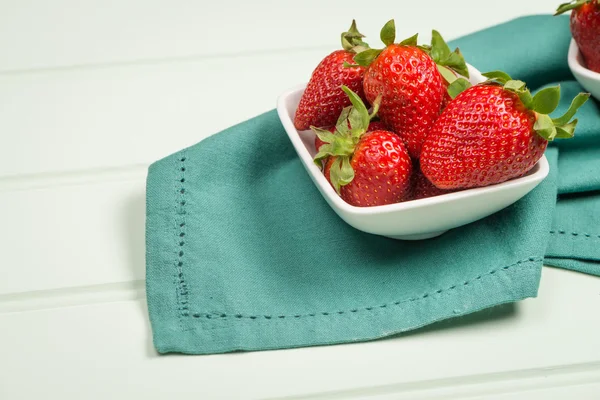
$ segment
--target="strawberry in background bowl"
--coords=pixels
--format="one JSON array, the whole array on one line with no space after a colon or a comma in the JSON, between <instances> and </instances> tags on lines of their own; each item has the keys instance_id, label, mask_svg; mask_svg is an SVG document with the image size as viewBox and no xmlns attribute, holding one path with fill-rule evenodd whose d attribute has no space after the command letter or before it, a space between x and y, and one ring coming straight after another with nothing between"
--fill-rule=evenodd
<instances>
[{"instance_id":1,"label":"strawberry in background bowl","mask_svg":"<svg viewBox=\"0 0 600 400\"><path fill-rule=\"evenodd\" d=\"M568 54L568 63L571 71L579 83L596 98L600 100L600 3L596 0L577 0L559 5L555 15L571 11L570 20L570 28L573 38L571 42Z\"/></svg>"}]
</instances>

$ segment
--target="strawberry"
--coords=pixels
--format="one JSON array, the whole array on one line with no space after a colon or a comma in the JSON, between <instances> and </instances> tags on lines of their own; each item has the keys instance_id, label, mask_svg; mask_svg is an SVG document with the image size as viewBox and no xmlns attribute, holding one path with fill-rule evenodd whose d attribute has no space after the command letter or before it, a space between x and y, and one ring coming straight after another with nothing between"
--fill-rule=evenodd
<instances>
[{"instance_id":1,"label":"strawberry","mask_svg":"<svg viewBox=\"0 0 600 400\"><path fill-rule=\"evenodd\" d=\"M381 121L371 121L368 126L367 132L378 130L381 130L390 131L386 124Z\"/></svg>"},{"instance_id":2,"label":"strawberry","mask_svg":"<svg viewBox=\"0 0 600 400\"><path fill-rule=\"evenodd\" d=\"M555 15L561 14L569 10L573 10L570 17L570 27L572 35L580 50L587 67L591 70L600 73L600 3L596 0L574 0L567 3L561 4L558 8Z\"/></svg>"},{"instance_id":3,"label":"strawberry","mask_svg":"<svg viewBox=\"0 0 600 400\"><path fill-rule=\"evenodd\" d=\"M450 95L445 90L444 96L442 100L441 109L441 111L443 111L452 99Z\"/></svg>"},{"instance_id":4,"label":"strawberry","mask_svg":"<svg viewBox=\"0 0 600 400\"><path fill-rule=\"evenodd\" d=\"M408 199L412 166L408 153L401 139L393 132L379 129L367 132L370 119L376 114L380 99L374 99L373 113L369 115L368 110L358 95L344 85L343 90L347 93L353 105L349 112L339 117L335 135L323 129L312 128L324 142L315 158L317 164L327 157L324 174L333 187L348 204L361 207L382 205L400 202Z\"/></svg>"},{"instance_id":5,"label":"strawberry","mask_svg":"<svg viewBox=\"0 0 600 400\"><path fill-rule=\"evenodd\" d=\"M349 167L354 171L352 180L337 189L342 198L349 204L361 207L391 204L407 200L410 189L410 177L412 165L406 149L400 138L394 132L378 130L366 133L359 141L354 149L349 165L344 165L348 159L336 156L330 157L327 162L324 173L329 182L336 188L335 179L341 182L339 178L334 178L336 168L342 169Z\"/></svg>"},{"instance_id":6,"label":"strawberry","mask_svg":"<svg viewBox=\"0 0 600 400\"><path fill-rule=\"evenodd\" d=\"M568 111L561 117L552 120L548 115L557 107L560 97L559 86L542 89L533 97L522 81L513 80L503 72L495 71L483 75L490 79L482 84L466 88L452 100L433 126L430 134L424 142L420 161L423 174L437 187L443 189L453 189L485 186L502 182L525 174L532 168L543 154L549 140L556 138L568 138L573 136L577 120L570 121L579 107L589 98L589 94L581 93L575 97ZM459 81L448 89L451 93Z\"/></svg>"},{"instance_id":7,"label":"strawberry","mask_svg":"<svg viewBox=\"0 0 600 400\"><path fill-rule=\"evenodd\" d=\"M320 127L326 127L334 125L343 108L350 105L350 101L341 89L342 84L347 86L359 94L364 99L362 84L365 68L354 64L353 59L354 55L368 48L367 44L362 41L363 36L357 29L354 20L349 31L342 34L342 44L343 50L334 51L323 59L314 71L301 98L295 114L294 123L297 130L307 130L312 125Z\"/></svg>"},{"instance_id":8,"label":"strawberry","mask_svg":"<svg viewBox=\"0 0 600 400\"><path fill-rule=\"evenodd\" d=\"M453 53L436 30L432 32L432 46L417 46L417 35L394 45L395 35L394 21L390 20L381 30L381 39L387 45L384 50L369 49L358 54L353 58L357 64L367 66L363 84L365 95L368 101L372 102L377 96L383 95L378 115L389 127L403 139L411 156L415 159L419 158L422 144L441 111L446 87L445 78L454 81L456 77L449 68L453 68L459 75L468 76L467 65L457 48Z\"/></svg>"},{"instance_id":9,"label":"strawberry","mask_svg":"<svg viewBox=\"0 0 600 400\"><path fill-rule=\"evenodd\" d=\"M413 186L412 199L416 200L419 199L427 198L449 193L454 192L454 190L447 190L438 188L431 183L423 174L418 168L418 165L415 165L413 176Z\"/></svg>"}]
</instances>

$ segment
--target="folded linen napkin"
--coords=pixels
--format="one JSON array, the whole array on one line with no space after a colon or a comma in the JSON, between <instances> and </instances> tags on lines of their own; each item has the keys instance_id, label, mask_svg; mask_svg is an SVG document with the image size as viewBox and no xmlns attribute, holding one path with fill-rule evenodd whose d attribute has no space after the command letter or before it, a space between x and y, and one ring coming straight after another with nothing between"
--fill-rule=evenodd
<instances>
[{"instance_id":1,"label":"folded linen napkin","mask_svg":"<svg viewBox=\"0 0 600 400\"><path fill-rule=\"evenodd\" d=\"M500 304L536 296L543 263L600 275L600 141L600 113L595 102L590 100L579 110L580 124L574 140L557 143L546 151L552 172L544 182L519 202L489 217L427 241L405 242L363 233L344 223L328 206L304 170L273 110L215 135L152 164L147 177L147 215L146 228L147 298L155 348L162 353L175 352L195 354L223 353L238 350L259 350L373 340ZM556 115L565 110L573 96L581 90L567 69L566 58L570 35L566 17L533 16L522 18L455 40L451 45L460 47L468 61L481 70L503 69L517 79L526 80L532 89L560 81L564 99Z\"/></svg>"}]
</instances>

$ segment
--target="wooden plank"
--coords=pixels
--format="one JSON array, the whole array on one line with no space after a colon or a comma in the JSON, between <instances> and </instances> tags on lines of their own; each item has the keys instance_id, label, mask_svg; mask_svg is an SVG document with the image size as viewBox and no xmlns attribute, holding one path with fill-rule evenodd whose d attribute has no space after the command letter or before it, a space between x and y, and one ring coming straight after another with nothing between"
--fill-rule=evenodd
<instances>
[{"instance_id":1,"label":"wooden plank","mask_svg":"<svg viewBox=\"0 0 600 400\"><path fill-rule=\"evenodd\" d=\"M491 313L476 320L465 319L458 325L443 324L431 329L391 339L359 344L208 356L157 355L151 344L145 305L143 301L125 301L97 304L82 304L46 310L0 314L0 398L38 398L42 397L99 399L112 398L160 398L165 396L194 395L198 398L264 398L310 395L314 398L357 398L375 395L394 394L393 398L418 398L414 394L429 391L430 398L449 398L441 395L459 393L482 396L495 393L510 394L510 389L531 390L553 386L588 385L594 383L600 371L600 348L597 335L600 325L598 288L600 279L567 271L545 268L543 276L540 298L519 303L514 310ZM481 391L488 385L492 392Z\"/></svg>"},{"instance_id":2,"label":"wooden plank","mask_svg":"<svg viewBox=\"0 0 600 400\"><path fill-rule=\"evenodd\" d=\"M389 18L397 18L398 37L407 37L419 31L425 39L432 28L436 28L449 38L458 36L520 15L553 12L556 6L542 0L521 1L517 0L505 0L502 7L496 7L493 12L487 12L478 1L468 0L417 2L403 3L401 7L394 0L380 0L377 6L364 13L364 2L360 0L339 0L324 2L318 0L292 1L213 2L185 0L174 3L167 0L109 0L100 2L92 0L3 0L0 5L0 71L25 70L87 64L109 64L176 57L180 58L210 56L221 54L255 53L261 51L315 47L333 48L338 46L339 35L348 25L352 18L357 18L361 29L370 36L370 43L377 45L379 29ZM460 11L460 19L453 18Z\"/></svg>"},{"instance_id":3,"label":"wooden plank","mask_svg":"<svg viewBox=\"0 0 600 400\"><path fill-rule=\"evenodd\" d=\"M313 68L323 55L322 51L312 52L212 59L200 61L85 69L73 71L44 72L19 75L0 75L0 148L0 177L28 174L53 173L83 169L111 168L134 164L147 164L232 125L274 108L278 95L287 88L308 79ZM272 72L283 66L285 71Z\"/></svg>"},{"instance_id":4,"label":"wooden plank","mask_svg":"<svg viewBox=\"0 0 600 400\"><path fill-rule=\"evenodd\" d=\"M83 184L77 180L72 181L58 180L59 186L30 187L23 190L0 191L0 213L2 245L2 261L0 265L0 274L8 278L0 280L0 295L19 292L49 290L67 287L86 286L143 279L145 275L144 253L145 201L145 170L142 175L113 175L112 180ZM52 182L40 182L49 186Z\"/></svg>"}]
</instances>

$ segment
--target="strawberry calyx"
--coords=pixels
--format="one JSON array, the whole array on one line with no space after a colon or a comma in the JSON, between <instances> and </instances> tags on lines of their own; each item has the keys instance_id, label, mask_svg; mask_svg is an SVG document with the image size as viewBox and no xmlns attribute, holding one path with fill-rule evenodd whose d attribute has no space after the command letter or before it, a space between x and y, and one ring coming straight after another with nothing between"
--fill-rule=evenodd
<instances>
[{"instance_id":1,"label":"strawberry calyx","mask_svg":"<svg viewBox=\"0 0 600 400\"><path fill-rule=\"evenodd\" d=\"M527 87L525 82L518 80L514 80L507 74L501 71L492 71L481 74L489 79L483 84L490 84L501 85L506 90L515 93L519 98L525 107L535 113L536 121L533 128L541 137L549 141L559 138L564 139L573 137L578 120L573 118L576 112L590 97L590 93L579 93L573 100L569 108L562 116L553 119L548 114L552 113L558 106L560 99L560 85L545 88L532 95Z\"/></svg>"},{"instance_id":2,"label":"strawberry calyx","mask_svg":"<svg viewBox=\"0 0 600 400\"><path fill-rule=\"evenodd\" d=\"M576 9L584 5L585 4L590 3L594 0L573 0L566 3L560 4L556 11L554 15L559 15L571 10Z\"/></svg>"},{"instance_id":3,"label":"strawberry calyx","mask_svg":"<svg viewBox=\"0 0 600 400\"><path fill-rule=\"evenodd\" d=\"M457 47L453 52L437 30L432 30L432 37L430 45L418 45L418 33L397 43L402 46L410 46L417 47L426 52L433 60L436 64L440 73L447 83L451 84L457 80L462 78L461 85L465 85L463 81L468 81L462 77L468 78L469 74L464 57ZM377 58L383 49L367 49L354 57L354 62L358 65L367 67ZM395 23L393 19L387 22L381 30L380 35L381 41L387 46L394 44L396 38Z\"/></svg>"},{"instance_id":4,"label":"strawberry calyx","mask_svg":"<svg viewBox=\"0 0 600 400\"><path fill-rule=\"evenodd\" d=\"M361 138L367 131L370 122L377 114L381 100L381 95L374 101L372 109L370 113L361 99L358 95L346 86L342 86L342 90L348 95L352 105L343 109L336 124L336 129L334 133L327 130L311 126L312 131L325 143L320 146L318 153L314 156L314 161L317 166L321 167L323 160L331 156L336 157L330 169L330 180L334 188L339 194L341 187L350 183L354 178L354 171L350 163L351 158L358 143Z\"/></svg>"},{"instance_id":5,"label":"strawberry calyx","mask_svg":"<svg viewBox=\"0 0 600 400\"><path fill-rule=\"evenodd\" d=\"M352 20L351 26L348 31L341 34L341 40L342 48L347 51L357 54L368 49L369 45L362 40L365 36L358 31L355 20Z\"/></svg>"},{"instance_id":6,"label":"strawberry calyx","mask_svg":"<svg viewBox=\"0 0 600 400\"><path fill-rule=\"evenodd\" d=\"M367 67L376 59L383 50L384 49L368 49L354 56L355 65ZM383 27L380 32L380 38L385 45L388 46L394 43L395 39L395 23L393 19L387 22Z\"/></svg>"},{"instance_id":7,"label":"strawberry calyx","mask_svg":"<svg viewBox=\"0 0 600 400\"><path fill-rule=\"evenodd\" d=\"M458 78L453 74L452 70L461 76L468 78L469 74L464 57L458 47L453 51L451 51L448 45L438 31L432 29L432 36L429 54L437 65L440 72L446 81L451 84ZM448 72L454 76L451 78Z\"/></svg>"}]
</instances>

